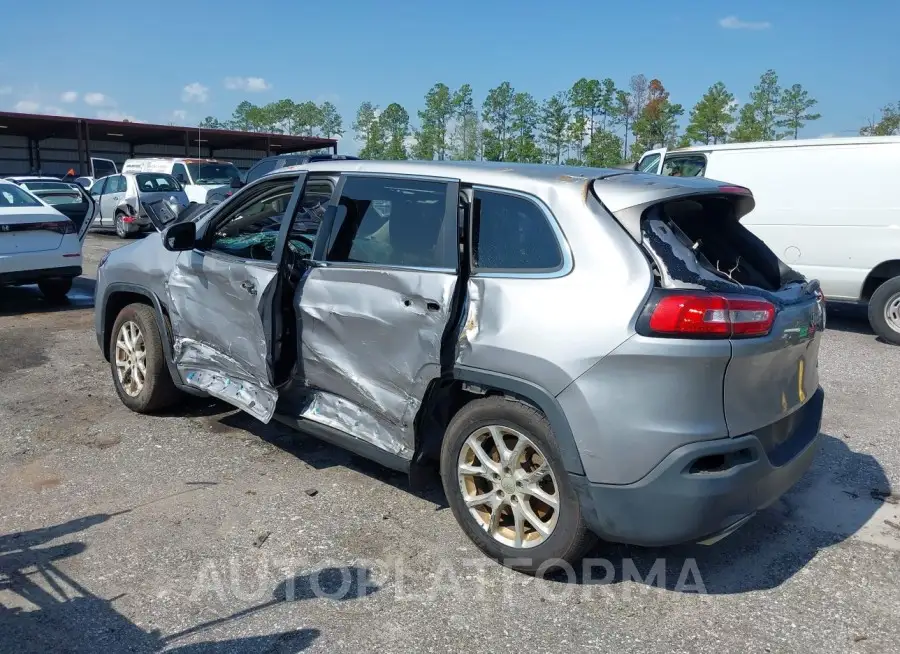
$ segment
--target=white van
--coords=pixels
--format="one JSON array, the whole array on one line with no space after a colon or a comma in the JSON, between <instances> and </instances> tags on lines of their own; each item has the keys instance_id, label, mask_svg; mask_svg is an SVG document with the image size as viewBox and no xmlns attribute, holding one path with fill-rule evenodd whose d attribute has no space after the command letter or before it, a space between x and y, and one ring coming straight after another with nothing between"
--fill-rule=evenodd
<instances>
[{"instance_id":1,"label":"white van","mask_svg":"<svg viewBox=\"0 0 900 654\"><path fill-rule=\"evenodd\" d=\"M826 298L843 301L868 303L869 320L876 333L889 343L900 344L900 185L900 137L851 137L700 146L673 150L659 149L646 152L635 166L636 170L666 175L702 176L749 188L756 199L756 208L740 221L766 243L787 264L811 278L820 280Z\"/></svg>"},{"instance_id":2,"label":"white van","mask_svg":"<svg viewBox=\"0 0 900 654\"><path fill-rule=\"evenodd\" d=\"M170 158L139 158L141 159L127 159L122 168L122 173L152 172L170 174L181 183L191 202L206 203L208 191L224 186L238 187L242 185L240 172L234 163L212 159Z\"/></svg>"}]
</instances>

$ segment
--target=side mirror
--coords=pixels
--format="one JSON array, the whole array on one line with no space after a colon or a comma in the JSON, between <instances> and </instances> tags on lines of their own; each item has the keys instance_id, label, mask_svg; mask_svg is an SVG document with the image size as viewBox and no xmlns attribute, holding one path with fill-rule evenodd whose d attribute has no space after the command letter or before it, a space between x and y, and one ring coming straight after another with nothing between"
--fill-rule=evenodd
<instances>
[{"instance_id":1,"label":"side mirror","mask_svg":"<svg viewBox=\"0 0 900 654\"><path fill-rule=\"evenodd\" d=\"M232 178L230 186L233 189L238 189L243 187L244 183L238 178Z\"/></svg>"},{"instance_id":2,"label":"side mirror","mask_svg":"<svg viewBox=\"0 0 900 654\"><path fill-rule=\"evenodd\" d=\"M162 234L163 244L164 248L172 252L188 251L193 249L196 241L196 225L192 220L175 224L165 229Z\"/></svg>"}]
</instances>

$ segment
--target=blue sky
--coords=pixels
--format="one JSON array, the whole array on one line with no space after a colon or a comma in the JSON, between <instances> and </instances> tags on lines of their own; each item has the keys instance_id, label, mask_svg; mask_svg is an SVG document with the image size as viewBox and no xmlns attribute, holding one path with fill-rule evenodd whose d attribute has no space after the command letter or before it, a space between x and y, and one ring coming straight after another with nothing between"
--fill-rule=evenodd
<instances>
[{"instance_id":1,"label":"blue sky","mask_svg":"<svg viewBox=\"0 0 900 654\"><path fill-rule=\"evenodd\" d=\"M804 129L801 136L851 135L884 105L900 99L900 64L897 59L897 27L900 23L900 2L868 0L852 2L797 0L590 3L561 0L554 2L493 0L442 2L407 0L316 2L301 1L133 2L94 0L88 4L48 0L15 4L15 10L4 9L0 45L0 108L193 125L208 114L226 119L240 100L264 103L281 98L334 102L342 114L347 132L341 152L356 151L350 124L361 100L383 106L398 101L414 117L428 88L438 80L453 88L470 82L480 103L489 88L505 80L541 99L568 87L579 77L611 78L623 86L635 72L661 79L675 101L689 109L710 85L720 79L743 102L763 71L774 67L783 86L799 82L818 100L822 119Z\"/></svg>"}]
</instances>

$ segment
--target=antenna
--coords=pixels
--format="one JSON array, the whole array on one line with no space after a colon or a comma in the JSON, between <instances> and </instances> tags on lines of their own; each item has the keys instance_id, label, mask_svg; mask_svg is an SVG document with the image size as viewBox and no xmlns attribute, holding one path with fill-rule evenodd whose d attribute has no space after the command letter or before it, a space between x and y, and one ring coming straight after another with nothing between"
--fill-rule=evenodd
<instances>
[{"instance_id":1,"label":"antenna","mask_svg":"<svg viewBox=\"0 0 900 654\"><path fill-rule=\"evenodd\" d=\"M202 144L201 137L201 129L198 125L198 159L201 158L201 142Z\"/></svg>"}]
</instances>

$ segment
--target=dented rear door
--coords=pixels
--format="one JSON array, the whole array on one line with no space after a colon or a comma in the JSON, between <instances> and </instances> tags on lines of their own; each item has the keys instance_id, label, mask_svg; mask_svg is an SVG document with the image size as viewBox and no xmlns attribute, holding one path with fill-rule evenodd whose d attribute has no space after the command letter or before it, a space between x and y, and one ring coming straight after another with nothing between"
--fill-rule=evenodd
<instances>
[{"instance_id":1,"label":"dented rear door","mask_svg":"<svg viewBox=\"0 0 900 654\"><path fill-rule=\"evenodd\" d=\"M291 408L296 418L311 420L364 441L403 458L411 459L414 448L414 421L429 383L441 374L441 345L455 312L454 295L457 283L458 238L456 225L459 182L453 179L345 173L335 191L336 205L327 215L316 241L313 262L295 298L302 360L295 377L308 390L304 401Z\"/></svg>"}]
</instances>

